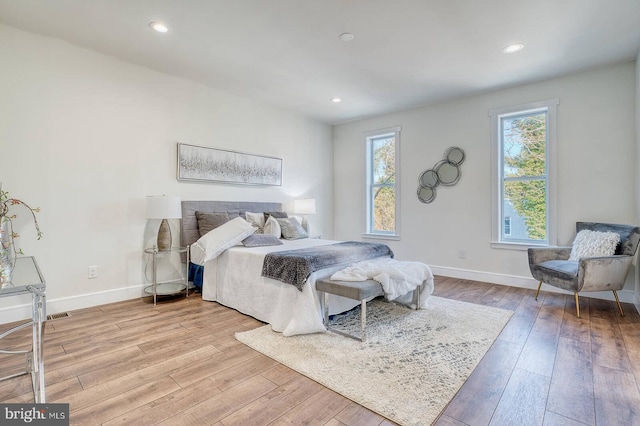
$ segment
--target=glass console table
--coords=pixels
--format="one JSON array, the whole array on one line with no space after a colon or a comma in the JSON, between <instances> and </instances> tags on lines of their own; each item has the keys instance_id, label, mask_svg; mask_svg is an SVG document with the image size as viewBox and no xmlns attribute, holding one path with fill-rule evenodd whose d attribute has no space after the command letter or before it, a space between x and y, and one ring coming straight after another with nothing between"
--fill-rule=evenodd
<instances>
[{"instance_id":1,"label":"glass console table","mask_svg":"<svg viewBox=\"0 0 640 426\"><path fill-rule=\"evenodd\" d=\"M34 257L17 257L15 261L11 283L0 288L0 297L11 297L29 293L32 297L32 320L12 328L0 334L1 339L17 331L32 326L32 346L30 350L8 350L0 349L0 354L8 354L13 355L26 354L26 365L24 371L1 378L0 381L5 380L26 374L31 374L31 378L35 403L45 403L44 363L43 358L43 337L46 318L46 286L45 281Z\"/></svg>"}]
</instances>

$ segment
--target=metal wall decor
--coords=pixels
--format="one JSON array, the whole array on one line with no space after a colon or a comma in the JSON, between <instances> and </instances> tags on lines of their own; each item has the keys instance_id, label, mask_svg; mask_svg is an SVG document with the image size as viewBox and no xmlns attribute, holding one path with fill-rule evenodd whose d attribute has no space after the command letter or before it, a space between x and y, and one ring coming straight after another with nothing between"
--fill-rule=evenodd
<instances>
[{"instance_id":1,"label":"metal wall decor","mask_svg":"<svg viewBox=\"0 0 640 426\"><path fill-rule=\"evenodd\" d=\"M444 159L437 162L433 169L426 170L419 177L419 184L417 192L417 196L420 201L424 203L430 203L435 199L437 192L436 188L440 185L445 187L454 185L461 179L461 172L460 165L465 161L465 153L460 147L450 147L445 152Z\"/></svg>"},{"instance_id":2,"label":"metal wall decor","mask_svg":"<svg viewBox=\"0 0 640 426\"><path fill-rule=\"evenodd\" d=\"M282 159L238 152L178 143L177 163L177 179L181 181L199 181L257 185L282 185Z\"/></svg>"}]
</instances>

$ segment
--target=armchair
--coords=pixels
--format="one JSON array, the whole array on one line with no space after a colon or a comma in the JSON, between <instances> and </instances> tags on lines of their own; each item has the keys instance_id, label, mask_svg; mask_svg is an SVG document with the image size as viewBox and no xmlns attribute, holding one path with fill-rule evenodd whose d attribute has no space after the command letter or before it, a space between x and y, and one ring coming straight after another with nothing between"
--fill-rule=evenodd
<instances>
[{"instance_id":1,"label":"armchair","mask_svg":"<svg viewBox=\"0 0 640 426\"><path fill-rule=\"evenodd\" d=\"M528 248L528 258L530 270L533 276L539 283L535 296L537 301L542 282L574 293L577 317L580 319L579 292L598 291L612 291L615 298L622 317L624 314L617 293L624 285L640 240L640 227L635 226L587 222L576 222L576 233L585 230L604 232L613 232L619 234L620 240L612 256L588 257L581 258L577 261L569 260L572 247L538 248Z\"/></svg>"}]
</instances>

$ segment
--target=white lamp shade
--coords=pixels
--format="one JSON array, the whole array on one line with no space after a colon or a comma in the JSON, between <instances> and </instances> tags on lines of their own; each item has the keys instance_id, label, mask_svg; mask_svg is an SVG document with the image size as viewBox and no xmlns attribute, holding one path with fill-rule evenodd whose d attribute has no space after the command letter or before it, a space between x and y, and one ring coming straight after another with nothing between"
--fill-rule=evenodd
<instances>
[{"instance_id":1,"label":"white lamp shade","mask_svg":"<svg viewBox=\"0 0 640 426\"><path fill-rule=\"evenodd\" d=\"M159 196L147 196L147 213L146 217L149 219L179 219L182 217L181 212L181 198L178 196L168 196L163 195Z\"/></svg>"},{"instance_id":2,"label":"white lamp shade","mask_svg":"<svg viewBox=\"0 0 640 426\"><path fill-rule=\"evenodd\" d=\"M294 212L297 214L316 214L316 208L315 199L299 199L294 201Z\"/></svg>"}]
</instances>

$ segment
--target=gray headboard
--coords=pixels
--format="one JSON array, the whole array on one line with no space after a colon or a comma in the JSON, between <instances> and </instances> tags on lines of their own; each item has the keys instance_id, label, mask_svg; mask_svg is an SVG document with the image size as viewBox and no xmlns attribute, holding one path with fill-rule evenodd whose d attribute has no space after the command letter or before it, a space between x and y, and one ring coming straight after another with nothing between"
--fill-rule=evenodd
<instances>
[{"instance_id":1,"label":"gray headboard","mask_svg":"<svg viewBox=\"0 0 640 426\"><path fill-rule=\"evenodd\" d=\"M198 230L198 223L195 215L196 211L211 213L212 212L228 212L232 218L236 216L240 216L244 218L246 211L258 213L268 211L282 211L282 204L270 202L248 202L226 201L182 201L182 218L181 241L181 246L185 246L190 245L197 241L200 236Z\"/></svg>"}]
</instances>

